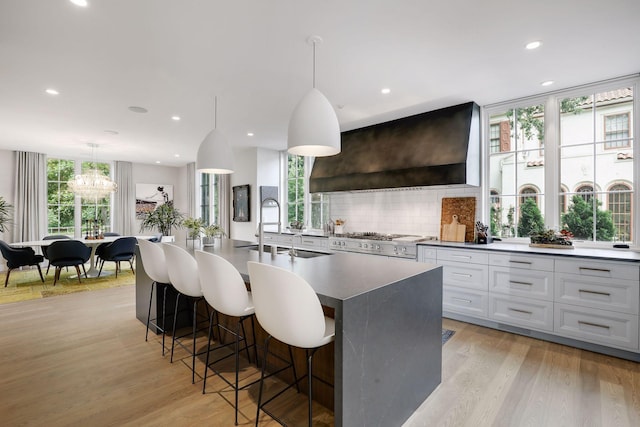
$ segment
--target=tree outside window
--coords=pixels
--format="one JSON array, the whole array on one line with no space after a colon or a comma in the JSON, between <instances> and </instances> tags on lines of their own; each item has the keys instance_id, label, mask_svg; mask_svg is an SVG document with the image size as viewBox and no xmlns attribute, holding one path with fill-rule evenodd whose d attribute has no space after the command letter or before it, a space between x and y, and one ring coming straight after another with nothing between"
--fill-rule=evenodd
<instances>
[{"instance_id":1,"label":"tree outside window","mask_svg":"<svg viewBox=\"0 0 640 427\"><path fill-rule=\"evenodd\" d=\"M75 176L75 162L71 160L55 159L47 159L47 199L48 221L47 234L62 234L74 236L75 195L67 189L67 182Z\"/></svg>"}]
</instances>

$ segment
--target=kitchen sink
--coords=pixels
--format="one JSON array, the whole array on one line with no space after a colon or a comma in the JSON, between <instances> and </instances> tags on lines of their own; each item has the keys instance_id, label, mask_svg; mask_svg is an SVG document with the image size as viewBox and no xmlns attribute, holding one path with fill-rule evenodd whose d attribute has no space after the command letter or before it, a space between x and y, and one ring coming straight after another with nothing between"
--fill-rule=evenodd
<instances>
[{"instance_id":1,"label":"kitchen sink","mask_svg":"<svg viewBox=\"0 0 640 427\"><path fill-rule=\"evenodd\" d=\"M318 252L301 249L296 249L296 253L295 257L302 258L312 258L320 256L331 255L331 253ZM277 246L277 254L288 254L289 248L281 246ZM271 250L271 246L265 244L264 249L264 254L270 254ZM258 251L258 245L251 245L246 247L247 249L253 251Z\"/></svg>"}]
</instances>

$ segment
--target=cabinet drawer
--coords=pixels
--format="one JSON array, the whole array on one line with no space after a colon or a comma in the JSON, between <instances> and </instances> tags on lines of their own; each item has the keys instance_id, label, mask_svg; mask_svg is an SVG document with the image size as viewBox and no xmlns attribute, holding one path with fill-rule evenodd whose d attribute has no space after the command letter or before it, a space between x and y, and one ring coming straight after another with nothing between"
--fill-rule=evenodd
<instances>
[{"instance_id":1,"label":"cabinet drawer","mask_svg":"<svg viewBox=\"0 0 640 427\"><path fill-rule=\"evenodd\" d=\"M545 257L526 255L511 253L505 253L493 254L493 253L489 255L489 264L496 266L515 268L534 270L550 271L554 271L554 261L552 257Z\"/></svg>"},{"instance_id":2,"label":"cabinet drawer","mask_svg":"<svg viewBox=\"0 0 640 427\"><path fill-rule=\"evenodd\" d=\"M555 269L556 273L565 273L576 274L582 276L590 276L606 278L615 278L640 281L640 268L637 264L632 263L601 261L582 258L568 260L562 259L557 259L555 263Z\"/></svg>"},{"instance_id":3,"label":"cabinet drawer","mask_svg":"<svg viewBox=\"0 0 640 427\"><path fill-rule=\"evenodd\" d=\"M556 303L554 317L554 331L561 335L590 342L629 349L638 350L638 316L590 308L586 308Z\"/></svg>"},{"instance_id":4,"label":"cabinet drawer","mask_svg":"<svg viewBox=\"0 0 640 427\"><path fill-rule=\"evenodd\" d=\"M488 290L488 265L471 264L467 264L438 260L438 264L443 266L443 284L449 286L455 286L486 291Z\"/></svg>"},{"instance_id":5,"label":"cabinet drawer","mask_svg":"<svg viewBox=\"0 0 640 427\"><path fill-rule=\"evenodd\" d=\"M437 258L438 262L443 261L448 261L469 263L476 264L488 264L488 253L483 251L475 250L466 250L444 249L437 249Z\"/></svg>"},{"instance_id":6,"label":"cabinet drawer","mask_svg":"<svg viewBox=\"0 0 640 427\"><path fill-rule=\"evenodd\" d=\"M569 274L555 273L555 301L570 304L628 313L637 315L639 310L640 287L638 281L615 279L609 279L604 282L601 278L590 276L580 276Z\"/></svg>"},{"instance_id":7,"label":"cabinet drawer","mask_svg":"<svg viewBox=\"0 0 640 427\"><path fill-rule=\"evenodd\" d=\"M418 246L418 258L420 262L424 262L435 263L437 258L437 252L436 248L423 246Z\"/></svg>"},{"instance_id":8,"label":"cabinet drawer","mask_svg":"<svg viewBox=\"0 0 640 427\"><path fill-rule=\"evenodd\" d=\"M486 292L476 291L445 286L443 289L443 311L448 311L471 315L477 317L487 317L487 300L488 296Z\"/></svg>"},{"instance_id":9,"label":"cabinet drawer","mask_svg":"<svg viewBox=\"0 0 640 427\"><path fill-rule=\"evenodd\" d=\"M554 296L553 289L554 276L552 272L533 270L527 270L503 267L489 266L489 291L518 296L534 298L552 301Z\"/></svg>"},{"instance_id":10,"label":"cabinet drawer","mask_svg":"<svg viewBox=\"0 0 640 427\"><path fill-rule=\"evenodd\" d=\"M532 300L518 297L497 295L489 295L489 318L501 322L533 329L549 331L553 331L553 303L549 301Z\"/></svg>"}]
</instances>

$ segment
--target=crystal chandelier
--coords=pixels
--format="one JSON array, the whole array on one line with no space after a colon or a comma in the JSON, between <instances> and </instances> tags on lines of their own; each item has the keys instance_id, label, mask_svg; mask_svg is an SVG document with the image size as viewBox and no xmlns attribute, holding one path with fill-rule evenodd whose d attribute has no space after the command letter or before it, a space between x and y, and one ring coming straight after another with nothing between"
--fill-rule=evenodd
<instances>
[{"instance_id":1,"label":"crystal chandelier","mask_svg":"<svg viewBox=\"0 0 640 427\"><path fill-rule=\"evenodd\" d=\"M94 169L82 174L74 176L75 178L67 182L68 187L74 194L86 199L95 199L102 198L117 190L117 184L108 177L100 173L95 167L95 157L93 161ZM93 149L97 148L97 144L89 144L89 145Z\"/></svg>"}]
</instances>

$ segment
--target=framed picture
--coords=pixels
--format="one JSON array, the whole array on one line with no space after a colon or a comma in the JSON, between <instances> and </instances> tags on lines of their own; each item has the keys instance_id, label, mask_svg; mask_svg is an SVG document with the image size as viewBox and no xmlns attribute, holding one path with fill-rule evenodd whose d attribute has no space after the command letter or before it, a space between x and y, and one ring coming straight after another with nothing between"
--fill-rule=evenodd
<instances>
[{"instance_id":1,"label":"framed picture","mask_svg":"<svg viewBox=\"0 0 640 427\"><path fill-rule=\"evenodd\" d=\"M233 221L238 222L250 222L250 185L243 185L239 186L233 186Z\"/></svg>"}]
</instances>

